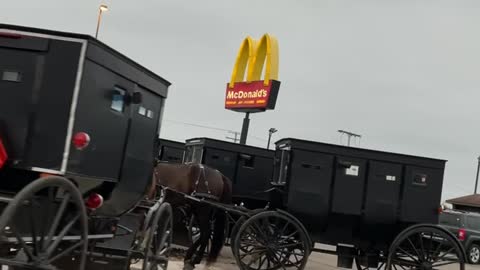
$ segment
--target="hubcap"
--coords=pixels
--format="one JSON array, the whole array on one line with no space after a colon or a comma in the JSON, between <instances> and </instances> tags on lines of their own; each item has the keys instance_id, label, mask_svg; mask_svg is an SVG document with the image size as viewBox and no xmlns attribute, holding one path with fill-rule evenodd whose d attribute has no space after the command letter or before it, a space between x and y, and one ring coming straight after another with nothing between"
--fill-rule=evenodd
<instances>
[{"instance_id":1,"label":"hubcap","mask_svg":"<svg viewBox=\"0 0 480 270\"><path fill-rule=\"evenodd\" d=\"M471 261L476 263L477 262L479 261L480 257L480 250L478 248L474 247L473 247L470 252L470 257Z\"/></svg>"},{"instance_id":2,"label":"hubcap","mask_svg":"<svg viewBox=\"0 0 480 270\"><path fill-rule=\"evenodd\" d=\"M422 261L422 265L421 269L426 270L431 270L432 268L432 264L429 262L425 262L427 261L423 262Z\"/></svg>"}]
</instances>

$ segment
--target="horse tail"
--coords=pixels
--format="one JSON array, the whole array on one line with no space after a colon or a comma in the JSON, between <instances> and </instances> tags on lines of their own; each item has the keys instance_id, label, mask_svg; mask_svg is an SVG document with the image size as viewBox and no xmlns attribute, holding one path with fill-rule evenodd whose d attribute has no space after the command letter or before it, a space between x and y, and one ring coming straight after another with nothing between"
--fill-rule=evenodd
<instances>
[{"instance_id":1,"label":"horse tail","mask_svg":"<svg viewBox=\"0 0 480 270\"><path fill-rule=\"evenodd\" d=\"M218 257L222 249L225 242L225 230L227 221L227 217L224 210L219 209L215 211L215 215L213 233L211 244L210 252L207 259L207 264L214 263ZM222 173L223 185L223 189L222 196L220 200L221 203L230 204L232 200L232 184L229 178L225 177Z\"/></svg>"}]
</instances>

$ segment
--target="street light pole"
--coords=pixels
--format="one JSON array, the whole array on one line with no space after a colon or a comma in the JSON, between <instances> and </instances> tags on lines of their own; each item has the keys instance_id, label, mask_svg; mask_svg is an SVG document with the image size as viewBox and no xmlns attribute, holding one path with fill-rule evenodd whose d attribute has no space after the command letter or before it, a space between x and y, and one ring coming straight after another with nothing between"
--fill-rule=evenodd
<instances>
[{"instance_id":1,"label":"street light pole","mask_svg":"<svg viewBox=\"0 0 480 270\"><path fill-rule=\"evenodd\" d=\"M272 134L278 131L278 130L274 128L270 128L268 132L269 132L269 134L267 146L267 151L269 148Z\"/></svg>"},{"instance_id":2,"label":"street light pole","mask_svg":"<svg viewBox=\"0 0 480 270\"><path fill-rule=\"evenodd\" d=\"M98 38L98 34L101 21L102 13L108 11L108 7L106 5L102 4L103 5L100 5L99 9L99 13L97 23L95 38Z\"/></svg>"},{"instance_id":3,"label":"street light pole","mask_svg":"<svg viewBox=\"0 0 480 270\"><path fill-rule=\"evenodd\" d=\"M477 194L477 190L478 182L480 167L480 155L478 158L477 172L476 175L476 180L475 185L474 194Z\"/></svg>"}]
</instances>

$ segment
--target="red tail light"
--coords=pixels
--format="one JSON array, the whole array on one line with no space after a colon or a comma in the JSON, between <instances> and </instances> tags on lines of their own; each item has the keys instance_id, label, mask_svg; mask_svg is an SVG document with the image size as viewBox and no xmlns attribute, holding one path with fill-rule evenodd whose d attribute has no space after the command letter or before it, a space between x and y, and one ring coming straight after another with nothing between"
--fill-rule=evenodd
<instances>
[{"instance_id":1,"label":"red tail light","mask_svg":"<svg viewBox=\"0 0 480 270\"><path fill-rule=\"evenodd\" d=\"M466 237L466 233L465 229L461 228L460 228L458 232L458 237L460 241L464 241Z\"/></svg>"},{"instance_id":2,"label":"red tail light","mask_svg":"<svg viewBox=\"0 0 480 270\"><path fill-rule=\"evenodd\" d=\"M100 208L103 204L103 198L100 194L94 193L92 193L88 198L86 202L86 207L93 210L96 209Z\"/></svg>"},{"instance_id":3,"label":"red tail light","mask_svg":"<svg viewBox=\"0 0 480 270\"><path fill-rule=\"evenodd\" d=\"M5 148L3 143L1 139L0 140L0 170L3 167L8 158L8 156Z\"/></svg>"},{"instance_id":4,"label":"red tail light","mask_svg":"<svg viewBox=\"0 0 480 270\"><path fill-rule=\"evenodd\" d=\"M72 142L74 146L77 150L82 150L86 148L89 145L90 141L90 137L87 133L83 132L77 132L73 137Z\"/></svg>"}]
</instances>

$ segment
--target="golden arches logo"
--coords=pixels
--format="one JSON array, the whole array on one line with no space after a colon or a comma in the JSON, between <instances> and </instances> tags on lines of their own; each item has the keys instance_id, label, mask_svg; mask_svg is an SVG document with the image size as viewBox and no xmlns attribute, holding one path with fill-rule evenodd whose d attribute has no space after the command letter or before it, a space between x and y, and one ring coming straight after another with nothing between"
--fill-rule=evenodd
<instances>
[{"instance_id":1,"label":"golden arches logo","mask_svg":"<svg viewBox=\"0 0 480 270\"><path fill-rule=\"evenodd\" d=\"M228 109L247 112L254 112L263 111L267 109L274 109L280 84L278 80L279 66L279 52L277 39L270 34L265 34L258 40L254 40L249 36L243 40L237 55L230 81L227 86L225 106ZM264 70L264 77L262 81L261 77Z\"/></svg>"},{"instance_id":2,"label":"golden arches logo","mask_svg":"<svg viewBox=\"0 0 480 270\"><path fill-rule=\"evenodd\" d=\"M236 60L229 85L230 89L234 87L235 82L241 82L245 80L245 71L247 71L246 81L248 82L260 80L264 66L265 64L265 70L264 85L267 85L271 79L278 80L279 60L279 56L278 43L276 38L266 33L258 42L249 36L244 39L238 52Z\"/></svg>"}]
</instances>

